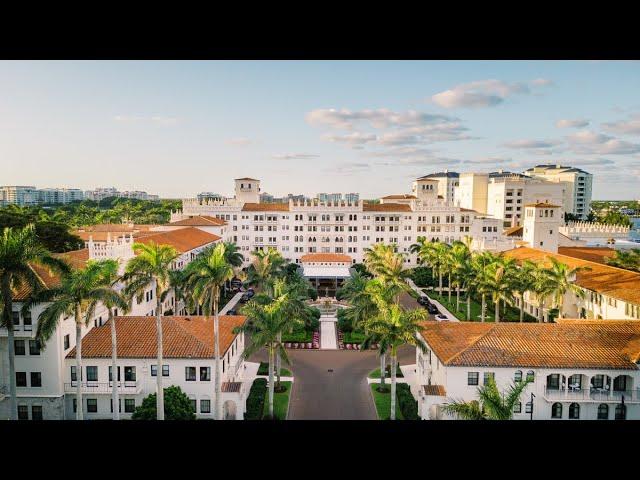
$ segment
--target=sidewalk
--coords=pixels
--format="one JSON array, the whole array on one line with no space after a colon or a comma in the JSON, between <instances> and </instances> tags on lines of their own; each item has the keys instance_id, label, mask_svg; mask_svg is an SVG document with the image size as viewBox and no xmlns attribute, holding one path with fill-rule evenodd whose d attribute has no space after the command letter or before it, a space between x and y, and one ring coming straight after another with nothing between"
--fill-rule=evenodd
<instances>
[{"instance_id":1,"label":"sidewalk","mask_svg":"<svg viewBox=\"0 0 640 480\"><path fill-rule=\"evenodd\" d=\"M337 318L335 317L320 317L320 350L337 350L338 348L336 328Z\"/></svg>"},{"instance_id":2,"label":"sidewalk","mask_svg":"<svg viewBox=\"0 0 640 480\"><path fill-rule=\"evenodd\" d=\"M238 302L242 296L244 292L238 292L225 306L219 313L219 315L226 315L227 312L235 307Z\"/></svg>"},{"instance_id":3,"label":"sidewalk","mask_svg":"<svg viewBox=\"0 0 640 480\"><path fill-rule=\"evenodd\" d=\"M430 302L434 304L437 307L441 314L445 315L449 321L457 322L461 321L447 309L439 302L433 299L423 292L420 288L416 286L412 279L408 278L406 280L410 287L417 293L421 296L428 298Z\"/></svg>"}]
</instances>

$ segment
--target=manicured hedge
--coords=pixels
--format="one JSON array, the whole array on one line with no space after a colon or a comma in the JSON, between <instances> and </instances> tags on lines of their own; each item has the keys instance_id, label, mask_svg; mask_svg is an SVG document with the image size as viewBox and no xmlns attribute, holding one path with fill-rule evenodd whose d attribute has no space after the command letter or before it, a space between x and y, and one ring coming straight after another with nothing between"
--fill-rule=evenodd
<instances>
[{"instance_id":1,"label":"manicured hedge","mask_svg":"<svg viewBox=\"0 0 640 480\"><path fill-rule=\"evenodd\" d=\"M438 279L433 277L432 272L430 268L422 267L416 267L410 271L409 277L413 280L416 285L420 287L434 286L438 284Z\"/></svg>"},{"instance_id":2,"label":"manicured hedge","mask_svg":"<svg viewBox=\"0 0 640 480\"><path fill-rule=\"evenodd\" d=\"M267 394L267 380L263 378L257 378L253 383L246 402L246 407L245 420L261 420L262 418L264 405Z\"/></svg>"},{"instance_id":3,"label":"manicured hedge","mask_svg":"<svg viewBox=\"0 0 640 480\"><path fill-rule=\"evenodd\" d=\"M418 404L411 393L409 385L405 383L398 383L396 386L396 394L399 407L405 420L418 420Z\"/></svg>"}]
</instances>

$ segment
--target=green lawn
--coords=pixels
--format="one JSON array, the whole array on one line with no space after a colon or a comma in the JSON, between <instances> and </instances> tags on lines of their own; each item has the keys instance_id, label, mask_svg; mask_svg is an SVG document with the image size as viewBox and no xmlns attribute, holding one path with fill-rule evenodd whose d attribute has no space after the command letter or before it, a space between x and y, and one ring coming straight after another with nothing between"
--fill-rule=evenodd
<instances>
[{"instance_id":1,"label":"green lawn","mask_svg":"<svg viewBox=\"0 0 640 480\"><path fill-rule=\"evenodd\" d=\"M286 391L279 393L274 393L274 416L276 420L285 420L288 412L288 408L292 382L288 381L286 382L281 382L281 385L285 386ZM264 404L263 415L267 417L269 408L268 389L265 397Z\"/></svg>"},{"instance_id":2,"label":"green lawn","mask_svg":"<svg viewBox=\"0 0 640 480\"><path fill-rule=\"evenodd\" d=\"M261 362L260 365L257 375L267 375L269 374L268 369L268 362ZM281 376L292 376L290 370L289 370L285 368L281 368ZM274 367L274 376L276 372Z\"/></svg>"},{"instance_id":3,"label":"green lawn","mask_svg":"<svg viewBox=\"0 0 640 480\"><path fill-rule=\"evenodd\" d=\"M362 332L351 331L353 332L343 332L343 342L346 343L356 343L361 344L364 340L366 335Z\"/></svg>"},{"instance_id":4,"label":"green lawn","mask_svg":"<svg viewBox=\"0 0 640 480\"><path fill-rule=\"evenodd\" d=\"M376 369L369 373L368 378L377 379L381 378L380 377L380 368L376 368ZM403 376L402 372L401 371L400 366L398 363L396 374L397 377L402 378ZM387 374L385 375L385 379L389 380L390 378L390 367L387 363L386 371L387 369Z\"/></svg>"},{"instance_id":5,"label":"green lawn","mask_svg":"<svg viewBox=\"0 0 640 480\"><path fill-rule=\"evenodd\" d=\"M371 390L374 400L376 408L377 414L379 420L389 420L390 415L391 397L390 393L381 393L376 390L379 384L370 384ZM403 420L403 417L399 407L399 403L396 399L396 420ZM390 386L387 387L390 389Z\"/></svg>"},{"instance_id":6,"label":"green lawn","mask_svg":"<svg viewBox=\"0 0 640 480\"><path fill-rule=\"evenodd\" d=\"M467 309L466 298L461 295L460 302L460 311L456 311L456 300L455 293L452 292L451 303L449 303L447 294L442 296L432 291L423 290L429 297L439 302L461 321L467 321L466 313ZM520 313L518 308L508 305L506 315L501 321L507 321L518 322ZM471 321L480 321L481 309L481 303L472 298L471 305ZM491 300L487 299L485 315L486 315L485 321L490 322L494 322L494 317L495 307ZM524 322L536 322L537 320L526 312L524 313ZM501 304L501 316L503 306Z\"/></svg>"}]
</instances>

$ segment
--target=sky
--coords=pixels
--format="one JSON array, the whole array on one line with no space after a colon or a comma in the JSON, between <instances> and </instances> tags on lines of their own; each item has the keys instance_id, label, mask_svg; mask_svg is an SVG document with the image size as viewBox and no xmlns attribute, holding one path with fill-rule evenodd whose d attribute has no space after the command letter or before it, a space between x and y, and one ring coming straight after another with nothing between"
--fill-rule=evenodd
<instances>
[{"instance_id":1,"label":"sky","mask_svg":"<svg viewBox=\"0 0 640 480\"><path fill-rule=\"evenodd\" d=\"M593 199L640 199L640 62L613 61L0 61L0 185L27 185L89 189L112 186L122 190L143 190L169 198L191 197L204 190L232 196L234 177L260 178L262 191L275 195L359 192L364 199L409 191L413 178L438 171L520 171L540 163L571 165L594 173Z\"/></svg>"}]
</instances>

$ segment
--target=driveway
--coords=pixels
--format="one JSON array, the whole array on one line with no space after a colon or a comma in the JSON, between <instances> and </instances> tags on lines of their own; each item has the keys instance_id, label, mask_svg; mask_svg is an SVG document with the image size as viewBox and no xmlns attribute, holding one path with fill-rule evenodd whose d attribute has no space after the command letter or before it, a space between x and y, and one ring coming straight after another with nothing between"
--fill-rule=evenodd
<instances>
[{"instance_id":1,"label":"driveway","mask_svg":"<svg viewBox=\"0 0 640 480\"><path fill-rule=\"evenodd\" d=\"M337 350L333 351L309 350L305 351L289 350L290 368L295 380L293 386L288 420L376 420L376 414L366 377L369 372L379 366L379 359L375 351L353 351ZM415 347L405 346L400 349L399 362L403 365L415 364ZM260 352L249 360L254 361L266 361L265 352Z\"/></svg>"}]
</instances>

